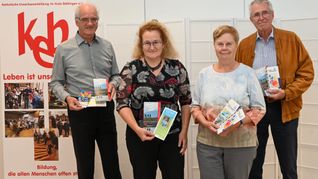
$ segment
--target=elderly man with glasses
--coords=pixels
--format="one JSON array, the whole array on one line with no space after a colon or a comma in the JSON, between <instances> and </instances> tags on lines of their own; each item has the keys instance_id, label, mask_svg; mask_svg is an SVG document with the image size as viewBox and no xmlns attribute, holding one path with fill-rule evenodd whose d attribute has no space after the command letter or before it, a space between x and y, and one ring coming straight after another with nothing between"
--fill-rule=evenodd
<instances>
[{"instance_id":1,"label":"elderly man with glasses","mask_svg":"<svg viewBox=\"0 0 318 179\"><path fill-rule=\"evenodd\" d=\"M281 83L280 88L266 90L264 94L266 102L266 113L264 117L257 126L257 133L259 144L256 157L251 170L249 179L261 179L263 170L262 168L264 161L267 142L269 135L268 127L271 126L271 130L280 165L281 170L284 179L297 179L297 136L298 120L302 104L302 95L310 86L314 77L313 63L309 55L299 37L293 32L276 28L272 24L274 17L274 12L270 0L253 0L250 5L250 19L258 31L243 39L239 45L236 56L237 60L256 69L273 66L278 68Z\"/></svg>"},{"instance_id":2,"label":"elderly man with glasses","mask_svg":"<svg viewBox=\"0 0 318 179\"><path fill-rule=\"evenodd\" d=\"M121 174L119 168L116 124L114 114L114 103L112 99L116 91L115 90L119 83L119 73L115 55L113 48L110 42L99 37L95 33L98 27L98 22L99 18L97 9L94 5L87 3L83 3L76 8L75 15L75 19L78 30L76 36L61 44L57 48L53 65L52 79L50 86L55 95L61 100L66 102L68 106L68 113L71 127L71 131L76 159L79 179L94 179L95 140L97 143L101 157L104 174L105 178L117 179L121 179ZM85 107L80 102L83 98L82 94L92 94L94 97L94 79L98 80L102 79L108 84L106 93L108 92L110 100L104 101L105 105L102 107Z\"/></svg>"}]
</instances>

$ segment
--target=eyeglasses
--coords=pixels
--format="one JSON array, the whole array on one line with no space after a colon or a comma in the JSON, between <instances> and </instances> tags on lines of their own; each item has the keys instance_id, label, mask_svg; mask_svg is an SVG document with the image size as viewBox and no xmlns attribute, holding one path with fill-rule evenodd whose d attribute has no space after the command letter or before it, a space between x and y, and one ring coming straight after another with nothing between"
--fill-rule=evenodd
<instances>
[{"instance_id":1,"label":"eyeglasses","mask_svg":"<svg viewBox=\"0 0 318 179\"><path fill-rule=\"evenodd\" d=\"M82 22L87 23L91 22L92 23L98 23L96 22L100 19L98 17L94 17L90 18L86 17L82 18L78 17L77 19Z\"/></svg>"},{"instance_id":2,"label":"eyeglasses","mask_svg":"<svg viewBox=\"0 0 318 179\"><path fill-rule=\"evenodd\" d=\"M260 19L261 17L266 18L271 14L273 13L270 11L264 10L266 11L257 12L252 15L252 18L256 20Z\"/></svg>"},{"instance_id":3,"label":"eyeglasses","mask_svg":"<svg viewBox=\"0 0 318 179\"><path fill-rule=\"evenodd\" d=\"M154 48L158 48L161 47L162 43L161 41L157 40L153 41L152 42L150 41L144 41L142 45L143 45L144 48L151 48L152 45Z\"/></svg>"}]
</instances>

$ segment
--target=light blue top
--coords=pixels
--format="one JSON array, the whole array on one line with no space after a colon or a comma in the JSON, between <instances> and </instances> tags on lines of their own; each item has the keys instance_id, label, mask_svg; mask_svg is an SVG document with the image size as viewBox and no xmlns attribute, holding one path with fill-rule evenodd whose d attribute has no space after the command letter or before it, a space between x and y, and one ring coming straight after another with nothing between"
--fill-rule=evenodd
<instances>
[{"instance_id":1,"label":"light blue top","mask_svg":"<svg viewBox=\"0 0 318 179\"><path fill-rule=\"evenodd\" d=\"M53 65L52 77L50 85L54 93L60 100L65 101L65 98L70 95L75 97L79 96L81 90L94 92L93 83L93 78L100 78L109 79L112 75L112 82L116 87L119 83L120 78L118 74L119 73L115 55L113 48L110 42L97 36L95 38L91 44L89 44L77 33L75 37L63 43L58 46L55 55Z\"/></svg>"},{"instance_id":2,"label":"light blue top","mask_svg":"<svg viewBox=\"0 0 318 179\"><path fill-rule=\"evenodd\" d=\"M201 70L194 90L192 105L198 105L205 109L213 108L218 111L220 111L230 99L233 99L245 109L254 107L265 110L265 103L261 87L253 69L241 63L236 69L230 72L220 73L215 71L212 66L207 67ZM227 137L222 137L216 134L212 133L206 128L199 125L197 140L201 143L217 147L241 147L256 146L257 144L256 130L255 126L245 127L241 127L231 133Z\"/></svg>"}]
</instances>

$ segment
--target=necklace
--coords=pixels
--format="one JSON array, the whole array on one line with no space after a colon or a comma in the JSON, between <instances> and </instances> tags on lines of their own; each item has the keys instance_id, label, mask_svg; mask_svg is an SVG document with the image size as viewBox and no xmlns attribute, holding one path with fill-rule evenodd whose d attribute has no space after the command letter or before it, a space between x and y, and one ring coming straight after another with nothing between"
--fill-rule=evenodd
<instances>
[{"instance_id":1,"label":"necklace","mask_svg":"<svg viewBox=\"0 0 318 179\"><path fill-rule=\"evenodd\" d=\"M161 66L163 60L160 61L159 64L154 67L152 67L147 63L146 59L144 59L145 63L148 68L150 68L151 72L152 71L158 70Z\"/></svg>"}]
</instances>

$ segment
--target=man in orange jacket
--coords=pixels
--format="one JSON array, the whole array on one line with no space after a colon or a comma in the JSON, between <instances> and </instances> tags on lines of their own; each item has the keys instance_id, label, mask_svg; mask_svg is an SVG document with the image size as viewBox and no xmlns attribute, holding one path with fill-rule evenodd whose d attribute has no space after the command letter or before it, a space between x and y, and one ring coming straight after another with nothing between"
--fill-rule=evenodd
<instances>
[{"instance_id":1,"label":"man in orange jacket","mask_svg":"<svg viewBox=\"0 0 318 179\"><path fill-rule=\"evenodd\" d=\"M272 24L274 17L274 12L270 0L253 0L250 5L250 19L258 31L254 33L242 40L239 45L236 56L236 60L257 69L267 66L278 66L281 82L281 89L277 89L269 90L269 95L265 97L266 101L266 109L267 113L257 126L257 133L259 144L256 157L253 163L249 178L252 179L261 179L263 170L262 168L265 156L265 151L269 134L268 127L270 125L273 138L283 176L284 179L297 179L297 133L299 113L302 107L302 95L310 86L314 77L314 72L312 60L298 36L292 32L276 28Z\"/></svg>"}]
</instances>

